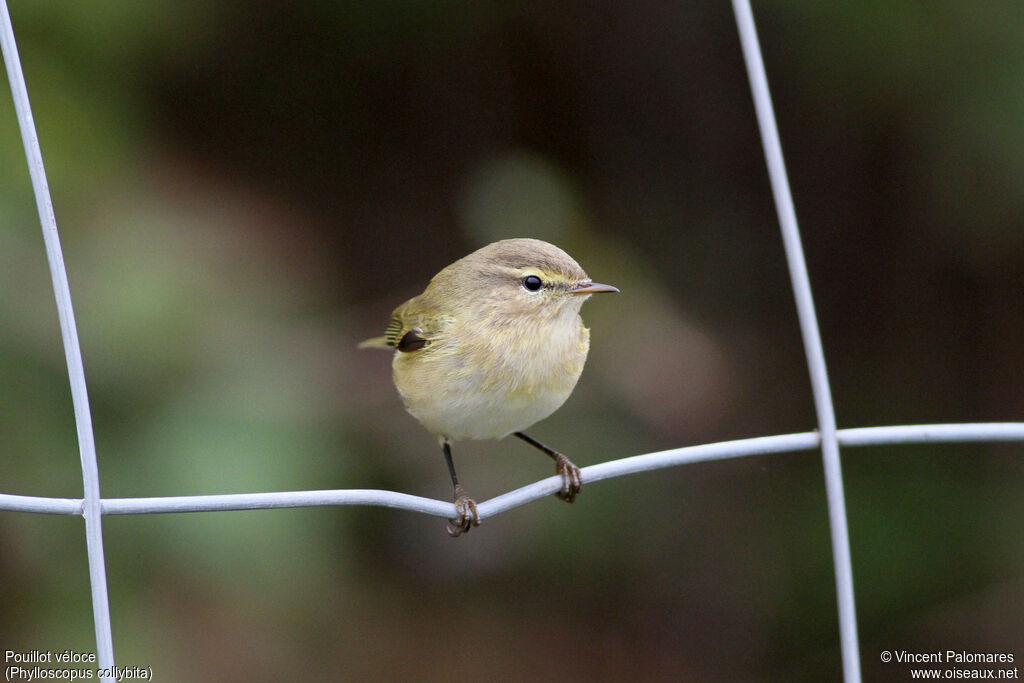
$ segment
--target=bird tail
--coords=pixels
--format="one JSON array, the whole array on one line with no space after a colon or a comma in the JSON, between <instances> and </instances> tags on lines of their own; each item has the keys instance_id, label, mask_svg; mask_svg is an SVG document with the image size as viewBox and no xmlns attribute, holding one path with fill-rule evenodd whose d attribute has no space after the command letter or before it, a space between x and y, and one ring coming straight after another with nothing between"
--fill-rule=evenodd
<instances>
[{"instance_id":1,"label":"bird tail","mask_svg":"<svg viewBox=\"0 0 1024 683\"><path fill-rule=\"evenodd\" d=\"M372 338L363 341L358 344L358 349L374 348L393 350L393 347L387 343L387 336L380 336Z\"/></svg>"}]
</instances>

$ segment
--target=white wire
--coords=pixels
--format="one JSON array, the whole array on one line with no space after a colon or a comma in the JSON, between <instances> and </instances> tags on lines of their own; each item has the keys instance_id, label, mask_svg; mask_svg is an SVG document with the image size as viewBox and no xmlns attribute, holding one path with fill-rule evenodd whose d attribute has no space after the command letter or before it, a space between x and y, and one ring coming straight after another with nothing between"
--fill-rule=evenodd
<instances>
[{"instance_id":1,"label":"white wire","mask_svg":"<svg viewBox=\"0 0 1024 683\"><path fill-rule=\"evenodd\" d=\"M392 491L361 489L276 492L189 496L129 498L111 498L100 500L103 515L126 515L333 506L381 506L447 518L455 516L454 503ZM704 444L633 456L581 468L583 481L589 485L602 480L681 465L741 457L813 450L820 447L821 441L816 431ZM847 447L858 447L920 443L1024 441L1024 423L966 423L839 429L837 435L840 444ZM562 486L561 477L552 476L479 503L478 510L481 518L488 518L555 493ZM50 514L81 515L83 503L81 499L53 498L0 494L0 510Z\"/></svg>"},{"instance_id":2,"label":"white wire","mask_svg":"<svg viewBox=\"0 0 1024 683\"><path fill-rule=\"evenodd\" d=\"M7 510L20 512L50 514L73 515L83 515L83 499L76 499L54 498L0 494L0 510Z\"/></svg>"},{"instance_id":3,"label":"white wire","mask_svg":"<svg viewBox=\"0 0 1024 683\"><path fill-rule=\"evenodd\" d=\"M391 507L441 517L452 517L455 504L392 491L365 489L277 492L195 496L107 499L101 502L104 514L138 514L238 510L354 505Z\"/></svg>"},{"instance_id":4,"label":"white wire","mask_svg":"<svg viewBox=\"0 0 1024 683\"><path fill-rule=\"evenodd\" d=\"M821 340L794 208L763 62L749 0L732 0L750 83L792 282L809 371L819 427L833 550L844 676L846 683L859 683L861 679L860 662L849 536L835 418Z\"/></svg>"},{"instance_id":5,"label":"white wire","mask_svg":"<svg viewBox=\"0 0 1024 683\"><path fill-rule=\"evenodd\" d=\"M80 512L85 518L87 551L97 643L97 657L100 668L110 668L114 666L101 522L99 478L85 377L68 282L42 157L6 0L0 0L0 41L37 205L54 289L71 388L72 400L78 438L83 479L84 501ZM114 679L103 677L105 681Z\"/></svg>"},{"instance_id":6,"label":"white wire","mask_svg":"<svg viewBox=\"0 0 1024 683\"><path fill-rule=\"evenodd\" d=\"M963 423L959 424L943 424L841 429L838 433L840 443L845 446L862 446L892 444L961 442L975 442L980 441L991 442L1024 440L1024 423Z\"/></svg>"}]
</instances>

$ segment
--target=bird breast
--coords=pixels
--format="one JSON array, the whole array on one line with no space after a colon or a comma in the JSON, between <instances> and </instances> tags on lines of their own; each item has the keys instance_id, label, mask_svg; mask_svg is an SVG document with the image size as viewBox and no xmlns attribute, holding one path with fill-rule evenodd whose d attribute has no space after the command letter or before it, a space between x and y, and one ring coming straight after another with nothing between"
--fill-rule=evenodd
<instances>
[{"instance_id":1,"label":"bird breast","mask_svg":"<svg viewBox=\"0 0 1024 683\"><path fill-rule=\"evenodd\" d=\"M589 348L589 333L577 313L539 324L526 324L520 319L503 324L492 319L483 325L453 325L449 334L422 351L407 354L396 353L393 366L395 383L408 411L433 433L452 440L500 438L510 433L523 430L557 410L570 395L582 371Z\"/></svg>"}]
</instances>

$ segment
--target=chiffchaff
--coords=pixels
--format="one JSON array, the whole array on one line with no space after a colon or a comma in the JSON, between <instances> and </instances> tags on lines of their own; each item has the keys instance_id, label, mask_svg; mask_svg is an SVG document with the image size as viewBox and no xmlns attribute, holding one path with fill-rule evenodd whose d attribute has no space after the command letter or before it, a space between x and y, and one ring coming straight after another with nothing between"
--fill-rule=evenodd
<instances>
[{"instance_id":1,"label":"chiffchaff","mask_svg":"<svg viewBox=\"0 0 1024 683\"><path fill-rule=\"evenodd\" d=\"M511 239L495 242L449 265L434 276L423 293L395 308L385 336L364 341L360 346L394 348L393 380L408 412L439 439L454 487L457 518L448 525L448 532L455 537L479 524L475 501L465 494L456 477L450 443L465 439L498 439L513 434L553 457L564 484L558 496L571 503L582 487L579 469L568 458L522 432L560 407L572 392L583 369L589 347L589 333L578 312L590 294L619 291L613 286L594 283L569 255L553 245L534 239Z\"/></svg>"}]
</instances>

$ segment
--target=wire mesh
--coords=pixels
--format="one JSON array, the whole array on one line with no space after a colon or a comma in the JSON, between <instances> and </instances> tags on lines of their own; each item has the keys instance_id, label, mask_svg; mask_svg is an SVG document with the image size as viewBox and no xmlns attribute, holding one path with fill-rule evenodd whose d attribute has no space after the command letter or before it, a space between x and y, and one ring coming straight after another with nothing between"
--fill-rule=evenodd
<instances>
[{"instance_id":1,"label":"wire mesh","mask_svg":"<svg viewBox=\"0 0 1024 683\"><path fill-rule=\"evenodd\" d=\"M705 444L627 457L582 468L582 478L587 483L664 468L722 459L814 450L822 451L832 537L844 676L848 683L861 680L851 558L838 448L896 444L1024 440L1024 423L983 423L916 425L837 429L822 346L807 271L752 12L748 0L732 0L787 257L807 359L818 422L818 431ZM0 509L28 513L84 516L98 662L102 669L115 666L102 534L102 516L353 505L382 506L450 519L455 511L452 503L392 491L351 489L136 498L101 498L87 390L69 288L53 208L6 0L0 0L0 41L24 146L50 267L66 357L79 444L83 483L83 498L57 498L0 494ZM483 520L550 495L561 488L560 477L550 477L479 503L478 514Z\"/></svg>"}]
</instances>

